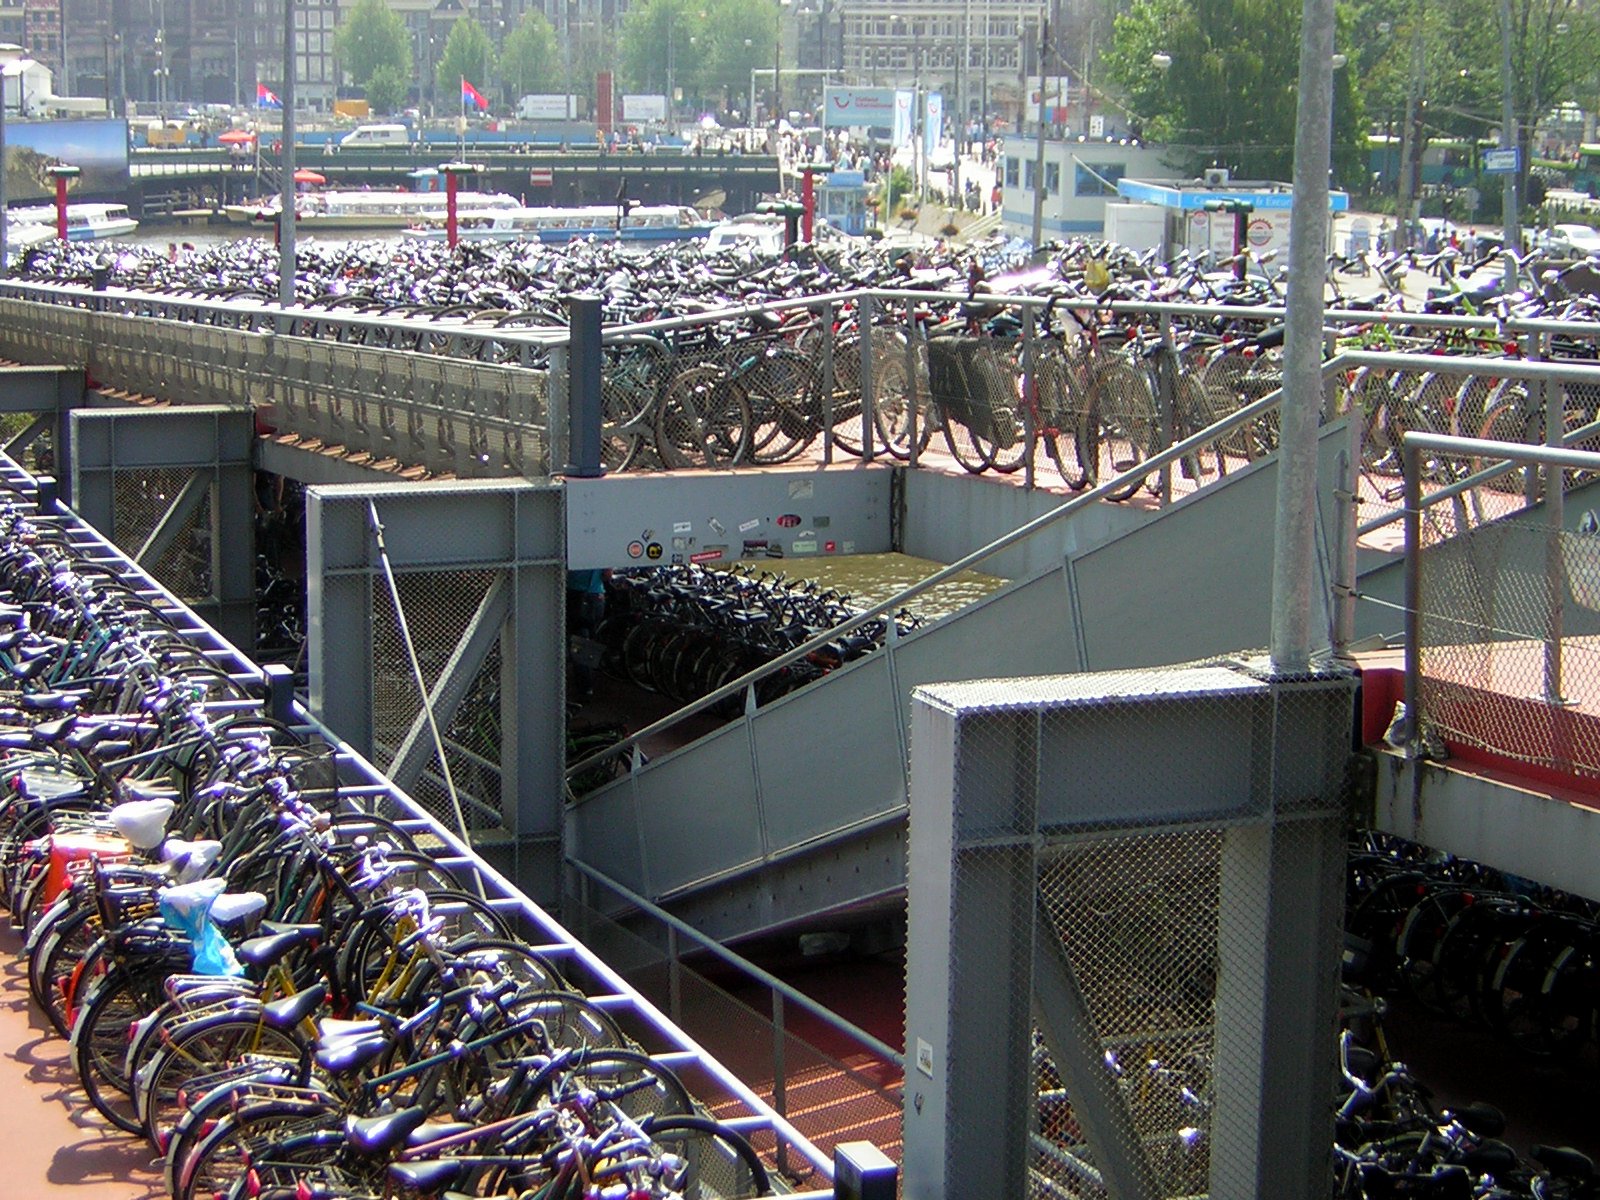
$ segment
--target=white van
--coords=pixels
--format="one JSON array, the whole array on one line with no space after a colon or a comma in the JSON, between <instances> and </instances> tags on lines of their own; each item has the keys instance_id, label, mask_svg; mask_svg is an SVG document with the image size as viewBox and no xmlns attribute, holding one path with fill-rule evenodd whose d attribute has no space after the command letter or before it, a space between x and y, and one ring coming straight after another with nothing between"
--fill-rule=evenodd
<instances>
[{"instance_id":1,"label":"white van","mask_svg":"<svg viewBox=\"0 0 1600 1200\"><path fill-rule=\"evenodd\" d=\"M411 135L409 130L404 124L374 124L360 126L339 140L342 149L356 149L372 147L408 147L411 143Z\"/></svg>"}]
</instances>

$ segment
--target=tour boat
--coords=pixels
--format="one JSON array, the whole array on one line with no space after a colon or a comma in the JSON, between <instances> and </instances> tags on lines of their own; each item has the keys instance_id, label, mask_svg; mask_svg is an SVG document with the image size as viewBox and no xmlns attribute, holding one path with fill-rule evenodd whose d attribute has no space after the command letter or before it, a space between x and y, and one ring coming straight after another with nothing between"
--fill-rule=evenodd
<instances>
[{"instance_id":1,"label":"tour boat","mask_svg":"<svg viewBox=\"0 0 1600 1200\"><path fill-rule=\"evenodd\" d=\"M298 194L296 200L297 221L323 228L361 229L407 229L443 208L446 198L438 192L337 190ZM224 206L223 213L231 223L274 222L281 208L281 198L276 196L254 203ZM458 212L469 213L516 208L519 201L509 194L462 191L457 196Z\"/></svg>"},{"instance_id":2,"label":"tour boat","mask_svg":"<svg viewBox=\"0 0 1600 1200\"><path fill-rule=\"evenodd\" d=\"M591 236L603 240L654 243L706 237L714 225L692 208L678 205L635 205L624 214L618 205L519 207L468 212L458 206L458 237L462 240L486 240L509 241L521 239L563 243ZM418 236L433 239L447 237L445 213L438 211L437 198L434 211L428 213Z\"/></svg>"},{"instance_id":3,"label":"tour boat","mask_svg":"<svg viewBox=\"0 0 1600 1200\"><path fill-rule=\"evenodd\" d=\"M66 208L68 241L83 241L122 237L135 232L139 223L129 215L127 204L80 202L68 204ZM36 205L8 209L9 229L40 224L48 229L50 237L54 237L57 226L57 215L54 205Z\"/></svg>"}]
</instances>

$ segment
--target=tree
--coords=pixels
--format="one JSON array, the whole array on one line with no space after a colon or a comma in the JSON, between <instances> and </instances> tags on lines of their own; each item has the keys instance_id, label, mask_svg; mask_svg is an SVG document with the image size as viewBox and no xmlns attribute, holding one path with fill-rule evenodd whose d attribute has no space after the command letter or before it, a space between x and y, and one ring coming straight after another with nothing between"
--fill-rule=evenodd
<instances>
[{"instance_id":1,"label":"tree","mask_svg":"<svg viewBox=\"0 0 1600 1200\"><path fill-rule=\"evenodd\" d=\"M562 68L554 29L543 13L529 8L506 38L499 58L499 71L504 97L509 108L521 95L562 90Z\"/></svg>"},{"instance_id":2,"label":"tree","mask_svg":"<svg viewBox=\"0 0 1600 1200\"><path fill-rule=\"evenodd\" d=\"M452 25L442 55L435 72L436 103L447 102L449 98L459 94L460 81L464 79L482 91L488 88L488 74L493 62L491 41L483 28L474 18L468 16L459 19Z\"/></svg>"},{"instance_id":3,"label":"tree","mask_svg":"<svg viewBox=\"0 0 1600 1200\"><path fill-rule=\"evenodd\" d=\"M1105 57L1106 69L1140 119L1145 139L1173 146L1176 167L1194 172L1211 164L1226 166L1242 177L1288 179L1293 159L1299 51L1300 4L1293 0L1137 0L1116 20L1112 45ZM1336 173L1354 171L1364 142L1361 98L1347 70L1334 73L1334 138ZM1336 45L1351 45L1348 12L1341 19Z\"/></svg>"},{"instance_id":4,"label":"tree","mask_svg":"<svg viewBox=\"0 0 1600 1200\"><path fill-rule=\"evenodd\" d=\"M778 7L774 0L648 0L630 7L621 27L619 56L622 74L628 85L648 92L665 93L670 55L673 86L689 98L707 98L718 93L728 96L731 106L743 108L738 99L747 93L752 69L771 69L778 28Z\"/></svg>"},{"instance_id":5,"label":"tree","mask_svg":"<svg viewBox=\"0 0 1600 1200\"><path fill-rule=\"evenodd\" d=\"M383 64L375 70L365 85L366 97L370 106L375 112L384 113L392 112L400 107L406 98L410 88L409 74L391 64Z\"/></svg>"},{"instance_id":6,"label":"tree","mask_svg":"<svg viewBox=\"0 0 1600 1200\"><path fill-rule=\"evenodd\" d=\"M410 81L412 63L409 38L403 20L381 0L359 0L335 35L335 47L344 70L359 87L370 88L374 77L386 70L385 82L379 88L388 88L388 81L396 76L403 81ZM399 99L385 106L369 96L369 101L377 108L393 108Z\"/></svg>"}]
</instances>

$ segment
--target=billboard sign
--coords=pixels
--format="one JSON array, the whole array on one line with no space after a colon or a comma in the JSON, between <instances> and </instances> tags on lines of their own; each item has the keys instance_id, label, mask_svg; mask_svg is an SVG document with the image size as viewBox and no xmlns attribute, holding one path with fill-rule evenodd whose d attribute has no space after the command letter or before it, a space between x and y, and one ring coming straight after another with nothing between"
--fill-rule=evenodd
<instances>
[{"instance_id":1,"label":"billboard sign","mask_svg":"<svg viewBox=\"0 0 1600 1200\"><path fill-rule=\"evenodd\" d=\"M625 94L621 96L622 108L622 120L631 123L651 123L664 124L667 119L667 108L666 97L660 94L648 95L635 95Z\"/></svg>"},{"instance_id":2,"label":"billboard sign","mask_svg":"<svg viewBox=\"0 0 1600 1200\"><path fill-rule=\"evenodd\" d=\"M46 170L53 163L64 163L79 167L82 174L70 183L71 190L80 196L115 197L127 189L129 182L128 136L127 123L119 119L69 119L44 121L7 121L5 132L5 195L12 201L54 198L54 181Z\"/></svg>"},{"instance_id":3,"label":"billboard sign","mask_svg":"<svg viewBox=\"0 0 1600 1200\"><path fill-rule=\"evenodd\" d=\"M893 127L896 119L896 90L891 88L867 88L828 86L824 89L823 126L828 127Z\"/></svg>"},{"instance_id":4,"label":"billboard sign","mask_svg":"<svg viewBox=\"0 0 1600 1200\"><path fill-rule=\"evenodd\" d=\"M517 106L517 117L526 120L566 120L576 118L576 97L560 94L530 94L520 97Z\"/></svg>"}]
</instances>

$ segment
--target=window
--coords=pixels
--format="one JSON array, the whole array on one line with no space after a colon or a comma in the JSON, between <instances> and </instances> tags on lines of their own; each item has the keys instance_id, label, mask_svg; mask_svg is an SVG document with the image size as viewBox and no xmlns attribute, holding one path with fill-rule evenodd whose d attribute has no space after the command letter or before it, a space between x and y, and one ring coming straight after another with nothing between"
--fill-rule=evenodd
<instances>
[{"instance_id":1,"label":"window","mask_svg":"<svg viewBox=\"0 0 1600 1200\"><path fill-rule=\"evenodd\" d=\"M1060 195L1061 191L1060 172L1060 163L1052 161L1045 164L1045 184L1047 194Z\"/></svg>"},{"instance_id":2,"label":"window","mask_svg":"<svg viewBox=\"0 0 1600 1200\"><path fill-rule=\"evenodd\" d=\"M1075 165L1074 196L1095 197L1116 194L1115 184L1126 174L1126 163L1098 163Z\"/></svg>"}]
</instances>

